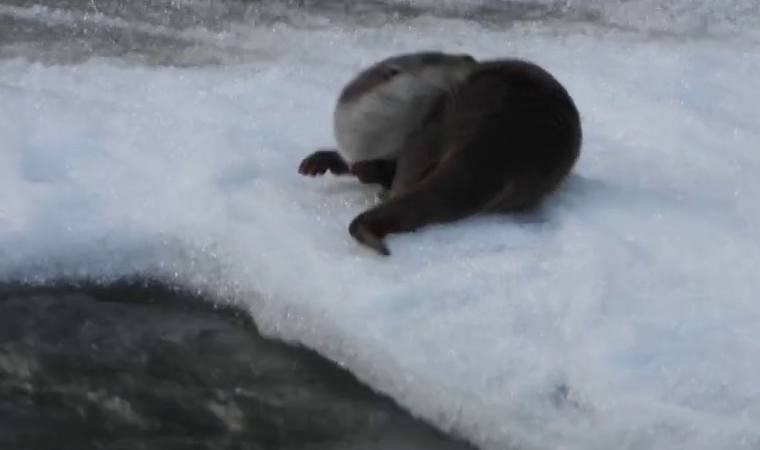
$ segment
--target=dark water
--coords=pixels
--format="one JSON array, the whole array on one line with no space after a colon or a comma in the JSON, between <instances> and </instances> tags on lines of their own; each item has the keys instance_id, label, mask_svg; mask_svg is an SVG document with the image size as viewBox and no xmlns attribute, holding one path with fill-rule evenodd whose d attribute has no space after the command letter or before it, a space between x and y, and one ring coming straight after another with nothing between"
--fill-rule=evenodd
<instances>
[{"instance_id":1,"label":"dark water","mask_svg":"<svg viewBox=\"0 0 760 450\"><path fill-rule=\"evenodd\" d=\"M463 8L439 8L378 0L258 0L168 0L136 1L101 0L1 0L0 5L0 57L21 57L51 63L77 63L94 56L127 58L133 61L150 64L199 65L248 61L256 57L246 45L245 31L258 27L287 26L310 29L336 26L351 27L380 26L390 23L399 23L430 15L476 21L484 26L505 27L519 20L540 18L549 19L569 15L561 7L524 1L500 2L493 5Z\"/></svg>"},{"instance_id":2,"label":"dark water","mask_svg":"<svg viewBox=\"0 0 760 450\"><path fill-rule=\"evenodd\" d=\"M473 448L412 417L389 399L363 386L349 373L308 350L261 338L247 315L230 308L214 308L210 302L154 284L127 283L105 287L89 286L32 287L0 285L0 449L21 449L440 449L449 450Z\"/></svg>"}]
</instances>

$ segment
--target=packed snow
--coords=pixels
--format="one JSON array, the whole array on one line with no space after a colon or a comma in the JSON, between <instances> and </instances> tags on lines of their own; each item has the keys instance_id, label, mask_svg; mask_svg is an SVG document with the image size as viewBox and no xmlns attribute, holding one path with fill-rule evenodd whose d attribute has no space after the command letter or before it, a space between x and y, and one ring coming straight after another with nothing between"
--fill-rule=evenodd
<instances>
[{"instance_id":1,"label":"packed snow","mask_svg":"<svg viewBox=\"0 0 760 450\"><path fill-rule=\"evenodd\" d=\"M123 59L93 58L76 65L50 65L21 58L0 60L0 280L33 282L150 277L198 290L216 301L232 301L249 310L265 334L304 344L335 360L418 415L487 449L760 449L760 235L760 47L749 35L686 37L578 23L521 22L501 29L461 19L428 16L366 29L339 25L306 29L281 24L251 29L235 38L258 55L238 64L189 67L136 65ZM470 53L480 58L511 56L528 58L547 68L569 89L583 117L584 145L572 178L538 211L517 216L481 216L386 239L394 255L385 259L354 243L346 230L351 218L377 202L377 188L330 175L315 179L298 176L297 163L315 148L332 145L331 112L338 90L358 69L392 53L430 48Z\"/></svg>"}]
</instances>

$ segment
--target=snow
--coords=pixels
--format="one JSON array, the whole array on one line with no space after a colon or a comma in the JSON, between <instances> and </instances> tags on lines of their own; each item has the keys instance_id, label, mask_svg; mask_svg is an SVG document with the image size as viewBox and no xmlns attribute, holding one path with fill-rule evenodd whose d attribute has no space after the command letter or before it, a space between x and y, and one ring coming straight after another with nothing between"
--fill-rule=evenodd
<instances>
[{"instance_id":1,"label":"snow","mask_svg":"<svg viewBox=\"0 0 760 450\"><path fill-rule=\"evenodd\" d=\"M305 30L282 25L251 29L245 48L261 48L261 56L236 64L186 68L137 65L118 59L94 58L77 65L49 65L20 58L0 60L0 280L45 281L152 277L198 290L219 301L232 301L249 311L266 334L306 345L337 361L414 412L487 448L554 449L757 449L760 445L760 302L760 148L760 90L756 89L760 48L750 37L674 37L582 24L519 23L501 31L466 21L425 16L408 23L362 28L334 26ZM540 211L519 216L479 217L387 238L393 255L383 259L355 243L346 232L350 219L377 201L375 188L331 176L311 180L296 174L299 160L317 147L332 145L331 109L339 88L360 67L392 53L424 48L469 52L478 57L521 56L542 64L565 84L582 113L585 142L572 179Z\"/></svg>"}]
</instances>

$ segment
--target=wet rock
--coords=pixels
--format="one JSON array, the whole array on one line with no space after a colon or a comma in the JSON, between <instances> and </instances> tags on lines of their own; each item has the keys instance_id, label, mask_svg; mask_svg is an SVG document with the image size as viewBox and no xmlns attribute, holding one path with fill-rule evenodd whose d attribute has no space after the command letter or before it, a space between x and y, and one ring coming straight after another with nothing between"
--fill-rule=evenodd
<instances>
[{"instance_id":1,"label":"wet rock","mask_svg":"<svg viewBox=\"0 0 760 450\"><path fill-rule=\"evenodd\" d=\"M416 419L387 398L362 385L349 373L311 351L261 337L248 317L232 309L213 307L210 302L154 285L127 284L107 287L46 287L0 286L0 449L218 449L463 449L472 448Z\"/></svg>"}]
</instances>

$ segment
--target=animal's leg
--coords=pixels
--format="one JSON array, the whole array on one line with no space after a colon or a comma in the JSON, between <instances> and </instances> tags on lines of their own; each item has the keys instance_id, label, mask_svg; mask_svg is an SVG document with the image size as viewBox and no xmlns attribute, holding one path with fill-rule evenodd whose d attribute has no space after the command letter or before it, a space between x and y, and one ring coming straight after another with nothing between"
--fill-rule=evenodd
<instances>
[{"instance_id":1,"label":"animal's leg","mask_svg":"<svg viewBox=\"0 0 760 450\"><path fill-rule=\"evenodd\" d=\"M389 251L382 238L392 233L408 232L429 224L451 222L485 210L496 198L502 206L509 202L511 186L507 176L496 169L496 173L485 173L489 169L474 170L465 158L459 158L455 156L437 167L429 176L409 191L358 215L350 224L349 229L350 234L361 243L370 247L382 255L390 255Z\"/></svg>"},{"instance_id":2,"label":"animal's leg","mask_svg":"<svg viewBox=\"0 0 760 450\"><path fill-rule=\"evenodd\" d=\"M390 188L393 182L396 171L396 160L370 160L357 162L350 166L350 172L358 178L363 183L377 183L381 185L386 189Z\"/></svg>"},{"instance_id":3,"label":"animal's leg","mask_svg":"<svg viewBox=\"0 0 760 450\"><path fill-rule=\"evenodd\" d=\"M309 176L314 176L324 174L329 170L332 174L341 175L350 174L356 176L362 183L376 183L381 184L384 188L389 189L393 181L396 169L396 162L393 160L378 160L360 161L350 165L344 161L338 152L334 150L323 149L315 152L305 158L300 164L299 169L299 173Z\"/></svg>"}]
</instances>

